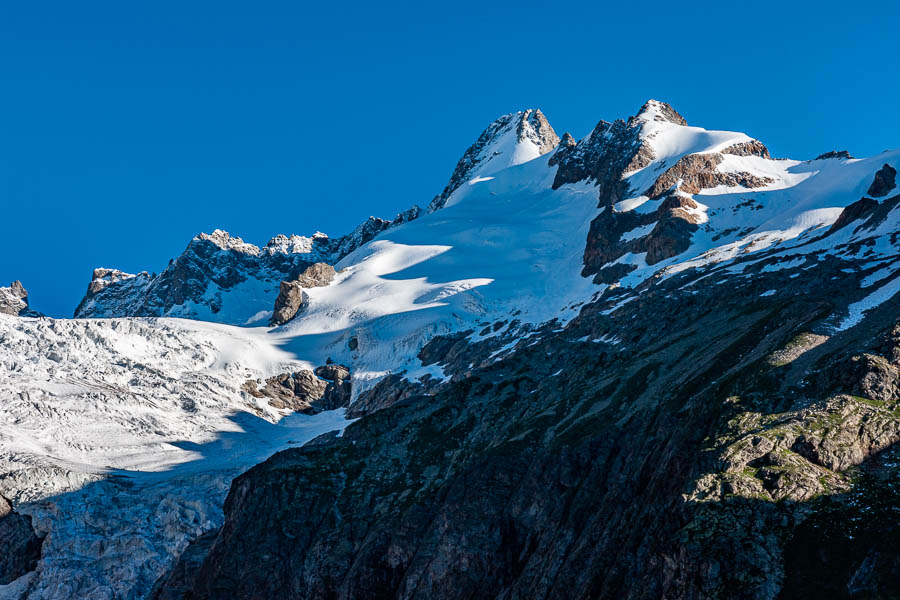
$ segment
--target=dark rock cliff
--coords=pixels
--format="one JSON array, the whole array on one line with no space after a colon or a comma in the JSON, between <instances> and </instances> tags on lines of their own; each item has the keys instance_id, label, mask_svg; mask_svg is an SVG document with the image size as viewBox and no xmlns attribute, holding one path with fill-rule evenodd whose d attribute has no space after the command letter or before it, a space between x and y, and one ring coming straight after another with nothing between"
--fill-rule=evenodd
<instances>
[{"instance_id":1,"label":"dark rock cliff","mask_svg":"<svg viewBox=\"0 0 900 600\"><path fill-rule=\"evenodd\" d=\"M43 538L37 536L32 526L31 516L21 515L14 511L11 503L4 497L0 495L0 585L6 584L35 569L40 556Z\"/></svg>"}]
</instances>

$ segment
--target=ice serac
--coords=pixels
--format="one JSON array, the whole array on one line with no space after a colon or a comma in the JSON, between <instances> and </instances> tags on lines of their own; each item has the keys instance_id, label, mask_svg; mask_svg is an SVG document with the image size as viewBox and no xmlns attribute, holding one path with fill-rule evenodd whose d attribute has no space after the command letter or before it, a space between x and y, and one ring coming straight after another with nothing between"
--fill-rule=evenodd
<instances>
[{"instance_id":1,"label":"ice serac","mask_svg":"<svg viewBox=\"0 0 900 600\"><path fill-rule=\"evenodd\" d=\"M490 124L481 134L474 144L468 148L458 163L448 183L442 192L431 201L428 210L432 212L445 206L451 195L464 184L478 177L485 177L508 167L524 163L552 151L559 142L559 138L542 112L538 109L530 109L503 115Z\"/></svg>"}]
</instances>

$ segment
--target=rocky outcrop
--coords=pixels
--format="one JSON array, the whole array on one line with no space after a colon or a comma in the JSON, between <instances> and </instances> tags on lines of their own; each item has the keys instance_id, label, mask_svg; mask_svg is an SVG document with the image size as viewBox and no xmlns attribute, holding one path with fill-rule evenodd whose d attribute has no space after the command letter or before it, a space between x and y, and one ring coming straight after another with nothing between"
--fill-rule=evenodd
<instances>
[{"instance_id":1,"label":"rocky outcrop","mask_svg":"<svg viewBox=\"0 0 900 600\"><path fill-rule=\"evenodd\" d=\"M272 248L261 249L221 230L217 230L210 234L201 234L195 237L179 257L171 261L165 270L158 275L141 274L134 276L111 269L96 269L86 295L75 311L75 317L156 316L168 315L189 317L208 314L212 317L222 312L225 297L230 291L247 282L252 281L273 287L281 280L299 272L312 262L308 257L316 255L316 246L321 245L320 238L313 238L307 252L287 248L283 240L274 239ZM250 315L241 315L245 321ZM222 315L229 320L232 315Z\"/></svg>"},{"instance_id":2,"label":"rocky outcrop","mask_svg":"<svg viewBox=\"0 0 900 600\"><path fill-rule=\"evenodd\" d=\"M28 303L28 294L21 282L17 280L11 283L10 287L0 287L0 314L6 314L16 316L23 316L34 317L41 316L41 313L31 310Z\"/></svg>"},{"instance_id":3,"label":"rocky outcrop","mask_svg":"<svg viewBox=\"0 0 900 600\"><path fill-rule=\"evenodd\" d=\"M763 187L773 182L772 178L757 176L744 171L734 172L724 172L716 170L725 158L721 153L706 153L704 154L690 154L683 157L657 179L652 186L642 193L651 198L656 198L671 191L676 184L680 182L679 189L690 194L697 194L702 190L721 186L751 188Z\"/></svg>"},{"instance_id":4,"label":"rocky outcrop","mask_svg":"<svg viewBox=\"0 0 900 600\"><path fill-rule=\"evenodd\" d=\"M653 264L682 252L689 246L691 235L697 228L696 214L688 210L694 200L679 200L679 195L697 194L703 190L721 185L732 187L757 188L772 183L772 179L747 172L718 171L718 167L725 159L725 154L770 158L768 150L763 144L755 140L734 144L720 152L685 155L659 176L647 190L632 190L625 178L628 174L648 166L656 159L652 146L643 134L646 123L663 122L686 127L686 120L667 104L652 100L644 105L635 117L610 123L602 120L587 137L573 145L569 139L558 147L548 164L557 168L552 188L581 181L593 183L597 187L598 201L601 212L591 224L584 254L584 276L596 275L596 281L610 283L634 267L608 264L628 252L647 252L646 263ZM615 204L639 193L654 199L670 196L658 210L650 214L637 214L615 211ZM626 232L656 222L656 227L639 241L620 242L620 236Z\"/></svg>"},{"instance_id":5,"label":"rocky outcrop","mask_svg":"<svg viewBox=\"0 0 900 600\"><path fill-rule=\"evenodd\" d=\"M612 123L601 121L589 135L573 146L570 142L565 145L561 144L549 161L549 166L558 168L552 186L555 190L563 185L583 181L589 181L597 186L601 206L617 202L624 198L627 187L622 180L622 175L626 172L646 166L653 159L652 150L647 146L642 144L640 138L640 121L633 117L627 123L619 119Z\"/></svg>"},{"instance_id":6,"label":"rocky outcrop","mask_svg":"<svg viewBox=\"0 0 900 600\"><path fill-rule=\"evenodd\" d=\"M679 254L688 249L692 235L696 231L701 219L697 203L690 198L679 194L675 194L667 197L656 211L658 219L653 229L646 237L635 239L631 251L646 252L645 260L648 265L652 265Z\"/></svg>"},{"instance_id":7,"label":"rocky outcrop","mask_svg":"<svg viewBox=\"0 0 900 600\"><path fill-rule=\"evenodd\" d=\"M20 514L13 510L11 502L4 497L0 495L0 550L0 585L7 584L16 579L35 569L40 556L43 539L37 535L33 529L30 516Z\"/></svg>"},{"instance_id":8,"label":"rocky outcrop","mask_svg":"<svg viewBox=\"0 0 900 600\"><path fill-rule=\"evenodd\" d=\"M316 263L310 266L293 281L281 281L279 294L276 299L273 314L269 325L281 325L291 320L308 305L309 296L302 290L315 287L327 286L333 279L335 275L335 271L333 267L325 263Z\"/></svg>"},{"instance_id":9,"label":"rocky outcrop","mask_svg":"<svg viewBox=\"0 0 900 600\"><path fill-rule=\"evenodd\" d=\"M493 122L482 132L474 144L467 149L457 164L449 181L442 192L432 200L429 206L429 213L442 208L455 190L478 175L486 174L550 152L556 147L560 140L542 112L538 109L527 110L504 115ZM515 151L524 144L531 147L519 153Z\"/></svg>"},{"instance_id":10,"label":"rocky outcrop","mask_svg":"<svg viewBox=\"0 0 900 600\"><path fill-rule=\"evenodd\" d=\"M644 259L649 266L682 253L689 248L692 236L704 218L698 204L687 194L679 191L664 198L655 211L643 213L628 211L620 212L611 207L602 211L592 223L588 236L590 244L586 251L584 275L595 274L596 283L613 283L635 267L614 262L627 253L638 254L645 253ZM642 235L633 234L643 228L648 230Z\"/></svg>"},{"instance_id":11,"label":"rocky outcrop","mask_svg":"<svg viewBox=\"0 0 900 600\"><path fill-rule=\"evenodd\" d=\"M886 163L875 175L874 179L867 192L868 195L877 198L885 196L896 187L895 177L896 177L896 170Z\"/></svg>"},{"instance_id":12,"label":"rocky outcrop","mask_svg":"<svg viewBox=\"0 0 900 600\"><path fill-rule=\"evenodd\" d=\"M269 322L270 325L276 326L281 325L289 321L295 317L297 313L303 310L308 306L309 300L309 296L303 290L304 286L297 281L282 281L280 285L279 295L276 299L273 314Z\"/></svg>"},{"instance_id":13,"label":"rocky outcrop","mask_svg":"<svg viewBox=\"0 0 900 600\"><path fill-rule=\"evenodd\" d=\"M853 222L871 215L878 206L878 201L865 197L844 207L838 217L829 230L830 234L844 227Z\"/></svg>"},{"instance_id":14,"label":"rocky outcrop","mask_svg":"<svg viewBox=\"0 0 900 600\"><path fill-rule=\"evenodd\" d=\"M758 140L752 140L735 144L726 148L721 151L722 154L728 154L742 156L756 156L767 159L772 158L767 147Z\"/></svg>"},{"instance_id":15,"label":"rocky outcrop","mask_svg":"<svg viewBox=\"0 0 900 600\"><path fill-rule=\"evenodd\" d=\"M644 118L660 122L666 122L681 126L688 126L687 120L670 105L664 102L649 99L641 108L638 112L636 119Z\"/></svg>"},{"instance_id":16,"label":"rocky outcrop","mask_svg":"<svg viewBox=\"0 0 900 600\"><path fill-rule=\"evenodd\" d=\"M244 391L257 398L266 398L272 407L308 414L315 414L324 410L332 410L348 406L352 395L349 368L343 365L330 364L317 367L314 371L303 370L269 377L260 388L262 382L249 380L241 387Z\"/></svg>"},{"instance_id":17,"label":"rocky outcrop","mask_svg":"<svg viewBox=\"0 0 900 600\"><path fill-rule=\"evenodd\" d=\"M841 159L854 159L847 150L836 151L832 150L817 156L814 160Z\"/></svg>"}]
</instances>

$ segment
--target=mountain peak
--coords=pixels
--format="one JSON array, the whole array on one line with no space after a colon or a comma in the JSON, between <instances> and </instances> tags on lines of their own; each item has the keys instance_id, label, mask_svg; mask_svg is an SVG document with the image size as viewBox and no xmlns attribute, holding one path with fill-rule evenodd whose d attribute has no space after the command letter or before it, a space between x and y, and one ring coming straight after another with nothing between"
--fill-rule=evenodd
<instances>
[{"instance_id":1,"label":"mountain peak","mask_svg":"<svg viewBox=\"0 0 900 600\"><path fill-rule=\"evenodd\" d=\"M516 130L517 136L517 141L521 143L527 140L534 144L542 155L554 149L559 142L559 138L547 119L540 109L529 109L518 113L517 112L518 122Z\"/></svg>"},{"instance_id":2,"label":"mountain peak","mask_svg":"<svg viewBox=\"0 0 900 600\"><path fill-rule=\"evenodd\" d=\"M429 206L430 213L444 206L452 193L466 182L478 177L490 175L503 169L529 161L555 149L559 142L558 136L543 113L538 109L529 109L506 114L494 120L480 135L473 145L468 148L458 163L448 183L441 194L435 197Z\"/></svg>"},{"instance_id":3,"label":"mountain peak","mask_svg":"<svg viewBox=\"0 0 900 600\"><path fill-rule=\"evenodd\" d=\"M17 280L11 283L9 287L0 287L0 314L6 314L16 316L39 316L41 314L29 309L28 298L28 294L21 282Z\"/></svg>"},{"instance_id":4,"label":"mountain peak","mask_svg":"<svg viewBox=\"0 0 900 600\"><path fill-rule=\"evenodd\" d=\"M246 254L255 255L259 254L259 248L252 244L246 242L241 238L236 236L232 236L226 231L219 229L215 229L211 234L201 233L196 236L192 241L206 241L211 243L223 250L232 250Z\"/></svg>"},{"instance_id":5,"label":"mountain peak","mask_svg":"<svg viewBox=\"0 0 900 600\"><path fill-rule=\"evenodd\" d=\"M677 125L684 126L688 125L687 121L670 105L664 102L658 101L650 98L641 108L635 118L647 121L668 122Z\"/></svg>"}]
</instances>

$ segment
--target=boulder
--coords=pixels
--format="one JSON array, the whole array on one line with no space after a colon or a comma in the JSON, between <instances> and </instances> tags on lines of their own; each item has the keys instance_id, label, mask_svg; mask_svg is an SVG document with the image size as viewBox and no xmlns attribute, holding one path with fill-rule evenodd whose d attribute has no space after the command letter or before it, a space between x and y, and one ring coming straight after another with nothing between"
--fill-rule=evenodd
<instances>
[{"instance_id":1,"label":"boulder","mask_svg":"<svg viewBox=\"0 0 900 600\"><path fill-rule=\"evenodd\" d=\"M304 309L309 304L309 296L303 290L307 288L326 286L332 281L336 273L333 267L326 263L315 263L302 272L296 280L290 281L282 281L280 285L280 291L275 303L273 315L270 321L270 325L281 325L293 319L297 313Z\"/></svg>"},{"instance_id":2,"label":"boulder","mask_svg":"<svg viewBox=\"0 0 900 600\"><path fill-rule=\"evenodd\" d=\"M332 410L349 405L352 393L349 368L343 365L330 364L317 367L314 371L305 370L277 375L267 379L261 388L258 380L247 380L240 389L257 398L267 398L270 405L279 409L285 409L308 414L315 414L324 410Z\"/></svg>"}]
</instances>

